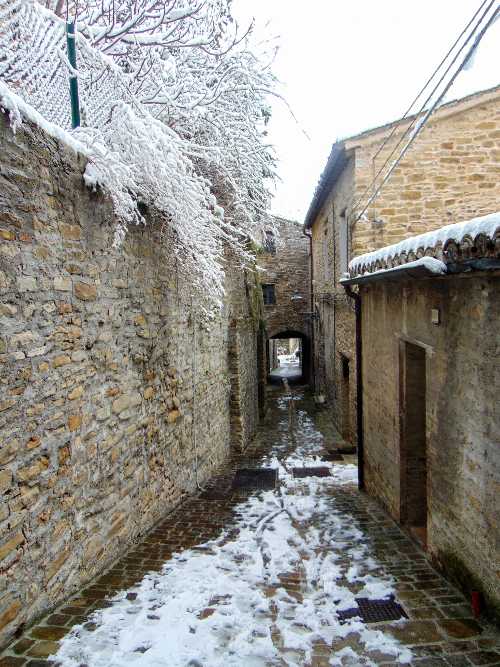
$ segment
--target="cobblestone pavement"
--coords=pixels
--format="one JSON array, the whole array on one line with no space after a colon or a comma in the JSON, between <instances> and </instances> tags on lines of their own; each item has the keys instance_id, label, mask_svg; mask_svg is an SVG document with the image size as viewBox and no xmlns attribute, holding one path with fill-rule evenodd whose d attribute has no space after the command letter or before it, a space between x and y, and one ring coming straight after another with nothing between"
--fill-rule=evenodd
<instances>
[{"instance_id":1,"label":"cobblestone pavement","mask_svg":"<svg viewBox=\"0 0 500 667\"><path fill-rule=\"evenodd\" d=\"M333 461L340 439L328 422L326 409L316 409L306 392L297 388L293 402L280 388L272 390L269 412L250 450L212 480L204 492L184 503L101 577L15 640L0 658L0 667L28 665L34 667L51 664L87 667L134 665L155 667L237 665L383 665L406 664L432 666L500 665L500 632L472 615L470 607L458 591L433 570L419 549L370 498L358 491L353 481L353 455ZM370 622L346 611L357 607L357 599L381 599L392 592L407 617L401 620ZM235 471L263 467L279 471L277 490L251 491L232 487ZM298 466L326 468L326 477L298 477Z\"/></svg>"}]
</instances>

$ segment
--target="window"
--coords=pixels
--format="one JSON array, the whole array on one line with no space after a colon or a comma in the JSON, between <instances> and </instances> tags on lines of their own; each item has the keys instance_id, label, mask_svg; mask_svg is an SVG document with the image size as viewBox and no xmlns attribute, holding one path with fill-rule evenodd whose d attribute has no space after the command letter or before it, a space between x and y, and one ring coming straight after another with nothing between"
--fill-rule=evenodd
<instances>
[{"instance_id":1,"label":"window","mask_svg":"<svg viewBox=\"0 0 500 667\"><path fill-rule=\"evenodd\" d=\"M272 305L276 303L275 292L275 284L263 284L262 286L263 296L263 300L265 305Z\"/></svg>"},{"instance_id":2,"label":"window","mask_svg":"<svg viewBox=\"0 0 500 667\"><path fill-rule=\"evenodd\" d=\"M275 237L273 232L269 230L268 229L265 233L265 250L271 254L275 254L276 252L276 244Z\"/></svg>"}]
</instances>

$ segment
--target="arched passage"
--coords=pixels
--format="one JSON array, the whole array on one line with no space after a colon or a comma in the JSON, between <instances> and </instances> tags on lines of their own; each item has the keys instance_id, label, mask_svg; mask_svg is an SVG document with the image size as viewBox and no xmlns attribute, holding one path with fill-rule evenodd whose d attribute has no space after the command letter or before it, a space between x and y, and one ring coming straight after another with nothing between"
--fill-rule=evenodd
<instances>
[{"instance_id":1,"label":"arched passage","mask_svg":"<svg viewBox=\"0 0 500 667\"><path fill-rule=\"evenodd\" d=\"M273 383L280 382L285 377L292 383L307 384L310 380L310 341L308 336L300 331L292 330L284 330L269 336L268 335L266 349L267 365L267 374L268 382ZM281 367L278 362L279 358L286 359ZM299 363L294 363L296 358ZM288 361L295 357L294 361Z\"/></svg>"}]
</instances>

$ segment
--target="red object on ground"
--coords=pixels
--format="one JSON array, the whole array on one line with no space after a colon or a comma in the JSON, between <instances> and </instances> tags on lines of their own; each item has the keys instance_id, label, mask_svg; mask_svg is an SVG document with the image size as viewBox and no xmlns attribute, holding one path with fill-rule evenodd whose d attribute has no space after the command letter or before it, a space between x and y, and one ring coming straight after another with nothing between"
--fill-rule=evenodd
<instances>
[{"instance_id":1,"label":"red object on ground","mask_svg":"<svg viewBox=\"0 0 500 667\"><path fill-rule=\"evenodd\" d=\"M480 616L481 610L481 596L480 592L476 591L472 591L471 594L471 604L474 615L476 618Z\"/></svg>"}]
</instances>

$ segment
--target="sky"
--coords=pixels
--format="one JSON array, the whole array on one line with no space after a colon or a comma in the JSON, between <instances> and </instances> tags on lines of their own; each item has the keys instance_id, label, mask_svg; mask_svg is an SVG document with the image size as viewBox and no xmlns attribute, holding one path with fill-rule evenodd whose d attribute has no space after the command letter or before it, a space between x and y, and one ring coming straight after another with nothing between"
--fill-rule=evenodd
<instances>
[{"instance_id":1,"label":"sky","mask_svg":"<svg viewBox=\"0 0 500 667\"><path fill-rule=\"evenodd\" d=\"M275 146L279 161L278 172L280 178L272 205L272 212L302 222L333 143L337 140L401 117L420 89L479 7L479 0L345 0L233 0L233 13L243 26L254 16L256 23L255 36L262 40L269 36L277 41L279 48L273 69L280 82L280 91L293 112L279 99L271 99L273 114L269 127L269 139ZM500 83L500 20L496 20L482 41L472 68L461 73L446 99L451 100Z\"/></svg>"}]
</instances>

